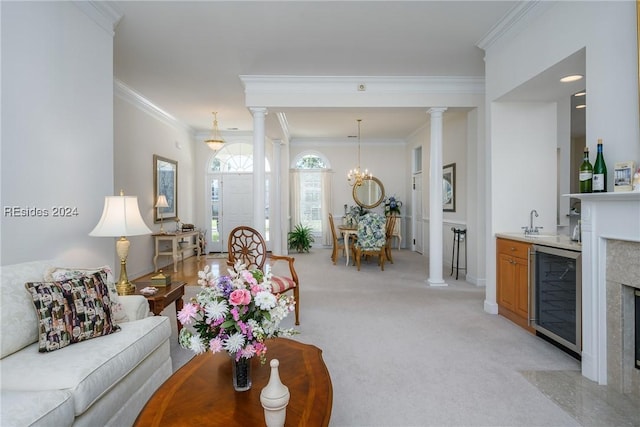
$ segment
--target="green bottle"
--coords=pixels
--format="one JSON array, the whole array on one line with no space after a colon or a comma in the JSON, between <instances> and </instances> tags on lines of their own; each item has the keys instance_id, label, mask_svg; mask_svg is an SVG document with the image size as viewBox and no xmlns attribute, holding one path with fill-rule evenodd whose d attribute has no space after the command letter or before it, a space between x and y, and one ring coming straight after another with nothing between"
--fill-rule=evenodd
<instances>
[{"instance_id":1,"label":"green bottle","mask_svg":"<svg viewBox=\"0 0 640 427\"><path fill-rule=\"evenodd\" d=\"M593 171L593 179L592 188L593 192L606 192L607 172L606 165L604 160L603 153L602 139L598 139L597 148L597 155L596 160L594 164Z\"/></svg>"},{"instance_id":2,"label":"green bottle","mask_svg":"<svg viewBox=\"0 0 640 427\"><path fill-rule=\"evenodd\" d=\"M580 193L592 193L592 186L593 168L589 160L589 150L588 146L585 146L584 151L583 161L580 167L579 176L579 189Z\"/></svg>"}]
</instances>

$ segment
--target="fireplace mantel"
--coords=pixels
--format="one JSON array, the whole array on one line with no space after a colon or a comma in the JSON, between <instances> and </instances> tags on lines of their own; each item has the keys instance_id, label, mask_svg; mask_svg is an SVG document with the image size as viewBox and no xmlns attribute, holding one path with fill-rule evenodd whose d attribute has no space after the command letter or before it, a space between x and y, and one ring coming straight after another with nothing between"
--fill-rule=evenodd
<instances>
[{"instance_id":1,"label":"fireplace mantel","mask_svg":"<svg viewBox=\"0 0 640 427\"><path fill-rule=\"evenodd\" d=\"M640 192L635 192L571 194L567 196L581 200L582 256L582 324L583 330L582 375L603 385L607 384L607 339L606 260L607 240L619 240L640 242Z\"/></svg>"}]
</instances>

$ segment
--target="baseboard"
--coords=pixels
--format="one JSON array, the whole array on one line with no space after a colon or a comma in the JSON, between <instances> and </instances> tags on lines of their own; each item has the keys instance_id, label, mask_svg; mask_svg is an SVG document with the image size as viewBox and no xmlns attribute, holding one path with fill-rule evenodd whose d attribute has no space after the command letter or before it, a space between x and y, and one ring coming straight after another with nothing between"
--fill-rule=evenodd
<instances>
[{"instance_id":1,"label":"baseboard","mask_svg":"<svg viewBox=\"0 0 640 427\"><path fill-rule=\"evenodd\" d=\"M485 300L484 303L484 311L490 314L494 314L497 315L498 313L498 307L497 303Z\"/></svg>"}]
</instances>

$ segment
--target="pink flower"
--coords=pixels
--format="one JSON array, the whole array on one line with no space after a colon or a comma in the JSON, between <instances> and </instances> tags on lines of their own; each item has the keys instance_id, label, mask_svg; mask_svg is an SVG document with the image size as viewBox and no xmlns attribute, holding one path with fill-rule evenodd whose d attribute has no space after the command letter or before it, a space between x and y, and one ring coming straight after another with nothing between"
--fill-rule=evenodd
<instances>
[{"instance_id":1,"label":"pink flower","mask_svg":"<svg viewBox=\"0 0 640 427\"><path fill-rule=\"evenodd\" d=\"M223 350L223 346L222 341L220 338L216 337L217 338L212 339L209 344L210 352L215 353L219 352Z\"/></svg>"},{"instance_id":2,"label":"pink flower","mask_svg":"<svg viewBox=\"0 0 640 427\"><path fill-rule=\"evenodd\" d=\"M230 293L229 300L230 304L235 306L242 305L248 305L251 300L251 294L248 290L244 289L237 289Z\"/></svg>"},{"instance_id":3,"label":"pink flower","mask_svg":"<svg viewBox=\"0 0 640 427\"><path fill-rule=\"evenodd\" d=\"M251 286L251 295L254 296L259 292L263 291L261 286L256 284Z\"/></svg>"},{"instance_id":4,"label":"pink flower","mask_svg":"<svg viewBox=\"0 0 640 427\"><path fill-rule=\"evenodd\" d=\"M241 273L245 282L249 283L251 285L257 285L257 282L250 271L245 270Z\"/></svg>"},{"instance_id":5,"label":"pink flower","mask_svg":"<svg viewBox=\"0 0 640 427\"><path fill-rule=\"evenodd\" d=\"M235 307L231 309L230 312L231 313L234 320L237 321L239 320L239 315L237 307Z\"/></svg>"},{"instance_id":6,"label":"pink flower","mask_svg":"<svg viewBox=\"0 0 640 427\"><path fill-rule=\"evenodd\" d=\"M183 309L178 312L177 317L179 321L180 321L182 325L189 325L193 323L197 314L198 310L198 306L192 303L188 303L183 306Z\"/></svg>"},{"instance_id":7,"label":"pink flower","mask_svg":"<svg viewBox=\"0 0 640 427\"><path fill-rule=\"evenodd\" d=\"M260 356L266 353L267 349L267 347L262 343L258 343L260 342L256 343L254 347L257 355Z\"/></svg>"},{"instance_id":8,"label":"pink flower","mask_svg":"<svg viewBox=\"0 0 640 427\"><path fill-rule=\"evenodd\" d=\"M244 347L241 351L241 356L245 358L249 358L253 357L256 353L256 349L255 348L252 344L248 344L248 345Z\"/></svg>"}]
</instances>

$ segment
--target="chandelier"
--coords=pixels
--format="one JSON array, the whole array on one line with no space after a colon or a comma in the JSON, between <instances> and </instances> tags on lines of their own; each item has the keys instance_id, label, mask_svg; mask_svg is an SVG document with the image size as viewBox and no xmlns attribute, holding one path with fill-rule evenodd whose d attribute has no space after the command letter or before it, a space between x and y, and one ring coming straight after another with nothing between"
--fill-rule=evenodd
<instances>
[{"instance_id":1,"label":"chandelier","mask_svg":"<svg viewBox=\"0 0 640 427\"><path fill-rule=\"evenodd\" d=\"M348 181L351 186L358 186L362 185L363 180L372 178L372 174L368 172L368 170L361 171L360 164L360 135L361 119L357 119L358 125L358 163L356 168L349 171L347 175Z\"/></svg>"},{"instance_id":2,"label":"chandelier","mask_svg":"<svg viewBox=\"0 0 640 427\"><path fill-rule=\"evenodd\" d=\"M226 142L219 136L218 124L217 119L217 112L213 112L214 119L213 124L213 128L212 135L210 139L204 141L212 150L216 151L221 149Z\"/></svg>"}]
</instances>

